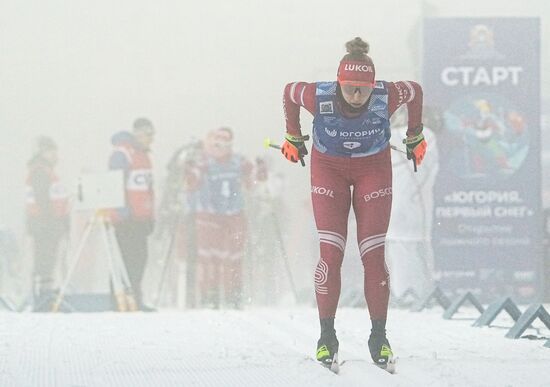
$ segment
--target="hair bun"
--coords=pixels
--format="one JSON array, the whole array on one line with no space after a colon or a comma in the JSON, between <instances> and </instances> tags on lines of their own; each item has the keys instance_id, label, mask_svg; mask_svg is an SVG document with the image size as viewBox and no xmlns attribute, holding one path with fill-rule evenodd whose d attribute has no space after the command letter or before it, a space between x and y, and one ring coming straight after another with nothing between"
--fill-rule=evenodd
<instances>
[{"instance_id":1,"label":"hair bun","mask_svg":"<svg viewBox=\"0 0 550 387\"><path fill-rule=\"evenodd\" d=\"M370 46L367 42L363 41L360 37L357 37L350 41L349 41L345 44L347 52L350 54L355 55L368 54Z\"/></svg>"}]
</instances>

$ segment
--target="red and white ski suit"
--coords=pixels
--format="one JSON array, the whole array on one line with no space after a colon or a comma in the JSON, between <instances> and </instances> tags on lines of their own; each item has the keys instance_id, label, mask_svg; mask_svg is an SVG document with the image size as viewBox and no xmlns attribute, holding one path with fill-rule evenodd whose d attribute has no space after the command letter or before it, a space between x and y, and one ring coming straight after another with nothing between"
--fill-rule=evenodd
<instances>
[{"instance_id":1,"label":"red and white ski suit","mask_svg":"<svg viewBox=\"0 0 550 387\"><path fill-rule=\"evenodd\" d=\"M341 286L340 271L346 243L349 209L353 206L357 222L357 241L364 269L364 292L371 319L386 319L389 295L389 276L385 262L385 240L391 213L392 189L392 174L390 148L386 147L377 153L361 157L342 157L325 154L312 146L311 155L311 195L314 214L320 242L320 258L315 271L315 289L320 319L335 317ZM299 116L301 106L315 116L318 112L319 107L316 94L317 83L296 82L286 85L284 92L284 106L287 132L294 136L301 136ZM402 104L407 104L409 116L408 126L411 130L421 126L422 104L422 89L417 83L409 81L384 82L388 95L387 101L388 119ZM355 118L354 113L339 95L335 108L344 117Z\"/></svg>"}]
</instances>

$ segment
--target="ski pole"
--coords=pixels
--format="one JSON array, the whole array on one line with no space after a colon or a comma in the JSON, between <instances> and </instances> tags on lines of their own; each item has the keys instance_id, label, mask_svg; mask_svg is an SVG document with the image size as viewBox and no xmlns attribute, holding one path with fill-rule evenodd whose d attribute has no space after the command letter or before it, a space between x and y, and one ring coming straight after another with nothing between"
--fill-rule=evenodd
<instances>
[{"instance_id":1,"label":"ski pole","mask_svg":"<svg viewBox=\"0 0 550 387\"><path fill-rule=\"evenodd\" d=\"M272 143L270 139L269 138L265 138L264 141L264 147L267 148L271 147L272 148L279 149L280 151L281 147L281 146L277 144ZM302 156L301 158L300 156L300 162L303 167L305 167L305 163Z\"/></svg>"},{"instance_id":2,"label":"ski pole","mask_svg":"<svg viewBox=\"0 0 550 387\"><path fill-rule=\"evenodd\" d=\"M406 155L407 153L404 151L398 148L397 146L390 144L390 148L398 152L402 153ZM417 172L417 167L416 158L414 154L413 153L412 158L414 168L414 172Z\"/></svg>"},{"instance_id":3,"label":"ski pole","mask_svg":"<svg viewBox=\"0 0 550 387\"><path fill-rule=\"evenodd\" d=\"M397 146L390 144L390 148L398 152L402 153L406 155L406 152L401 149L400 150Z\"/></svg>"},{"instance_id":4,"label":"ski pole","mask_svg":"<svg viewBox=\"0 0 550 387\"><path fill-rule=\"evenodd\" d=\"M291 289L294 296L295 301L299 302L298 294L295 283L293 279L292 273L289 262L289 258L284 242L283 237L277 215L274 211L271 215L271 218L273 222L274 230L276 234L276 238L278 239L279 243L280 250L282 255L285 268Z\"/></svg>"}]
</instances>

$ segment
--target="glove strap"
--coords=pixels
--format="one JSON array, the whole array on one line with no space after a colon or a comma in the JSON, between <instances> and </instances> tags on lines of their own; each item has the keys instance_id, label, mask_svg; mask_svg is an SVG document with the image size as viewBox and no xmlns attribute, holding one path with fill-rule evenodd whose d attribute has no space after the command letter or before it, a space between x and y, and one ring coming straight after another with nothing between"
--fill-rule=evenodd
<instances>
[{"instance_id":1,"label":"glove strap","mask_svg":"<svg viewBox=\"0 0 550 387\"><path fill-rule=\"evenodd\" d=\"M424 135L421 133L418 134L413 136L408 137L405 139L403 139L403 144L409 145L411 144L415 144L422 141L424 139Z\"/></svg>"},{"instance_id":2,"label":"glove strap","mask_svg":"<svg viewBox=\"0 0 550 387\"><path fill-rule=\"evenodd\" d=\"M423 131L423 124L420 124L418 127L414 128L409 128L406 133L407 136L413 136L421 134Z\"/></svg>"},{"instance_id":3,"label":"glove strap","mask_svg":"<svg viewBox=\"0 0 550 387\"><path fill-rule=\"evenodd\" d=\"M292 142L304 142L308 140L309 140L310 136L308 135L294 136L288 133L285 134L285 139Z\"/></svg>"}]
</instances>

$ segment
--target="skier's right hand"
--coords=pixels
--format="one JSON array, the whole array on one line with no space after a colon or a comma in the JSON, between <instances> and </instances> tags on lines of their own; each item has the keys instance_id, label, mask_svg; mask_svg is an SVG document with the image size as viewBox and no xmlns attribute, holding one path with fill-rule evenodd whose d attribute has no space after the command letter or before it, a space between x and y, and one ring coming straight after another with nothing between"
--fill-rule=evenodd
<instances>
[{"instance_id":1,"label":"skier's right hand","mask_svg":"<svg viewBox=\"0 0 550 387\"><path fill-rule=\"evenodd\" d=\"M307 148L304 142L309 140L309 135L301 136L293 136L287 133L285 136L285 140L281 147L281 152L287 160L293 163L297 163L300 159L303 165L303 156L308 154Z\"/></svg>"}]
</instances>

